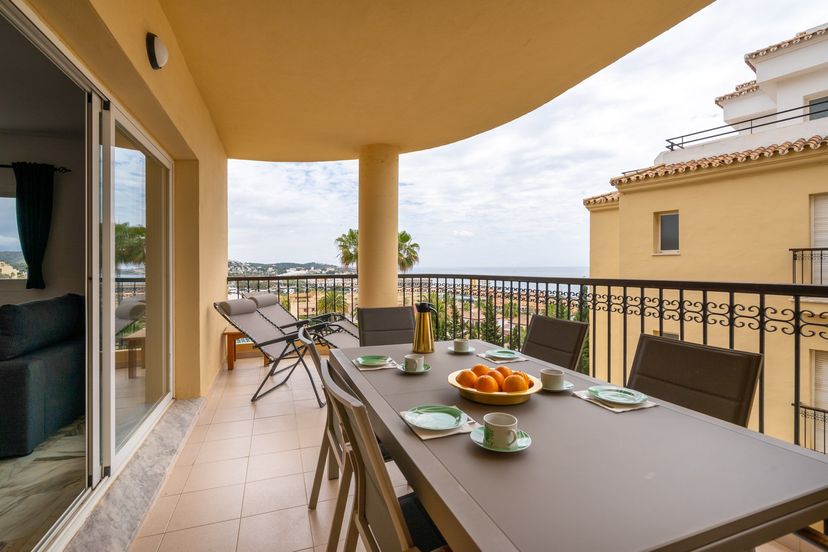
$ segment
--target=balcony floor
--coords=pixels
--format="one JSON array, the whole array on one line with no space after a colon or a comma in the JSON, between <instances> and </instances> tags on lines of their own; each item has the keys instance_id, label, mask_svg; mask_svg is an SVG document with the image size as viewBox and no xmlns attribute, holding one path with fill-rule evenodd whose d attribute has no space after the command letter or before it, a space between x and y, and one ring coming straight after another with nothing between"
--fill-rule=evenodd
<instances>
[{"instance_id":1,"label":"balcony floor","mask_svg":"<svg viewBox=\"0 0 828 552\"><path fill-rule=\"evenodd\" d=\"M259 358L238 360L234 371L222 370L191 433L165 483L144 521L131 548L133 552L178 552L194 550L215 552L256 551L285 552L323 550L327 542L337 483L324 477L317 510L307 510L307 502L318 455L325 418L325 409L318 407L306 374L299 367L287 385L252 404L250 398L266 372ZM410 492L405 479L394 464L389 464L389 471L399 493Z\"/></svg>"},{"instance_id":2,"label":"balcony floor","mask_svg":"<svg viewBox=\"0 0 828 552\"><path fill-rule=\"evenodd\" d=\"M216 552L287 552L324 550L328 538L330 519L338 481L323 479L319 505L315 511L307 510L307 503L323 430L326 409L318 407L306 374L297 369L288 385L260 399L254 406L249 400L265 373L260 358L238 360L234 371L221 370L191 433L165 483L144 521L131 548L132 552L185 552L193 550ZM796 538L769 543L757 548L757 552L787 552L800 549ZM399 495L410 491L406 480L393 463L388 463L389 473Z\"/></svg>"}]
</instances>

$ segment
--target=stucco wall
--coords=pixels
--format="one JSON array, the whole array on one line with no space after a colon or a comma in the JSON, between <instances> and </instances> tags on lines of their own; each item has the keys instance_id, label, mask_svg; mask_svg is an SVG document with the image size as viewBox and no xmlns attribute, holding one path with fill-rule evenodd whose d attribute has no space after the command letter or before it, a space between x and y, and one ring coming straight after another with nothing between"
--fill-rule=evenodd
<instances>
[{"instance_id":1,"label":"stucco wall","mask_svg":"<svg viewBox=\"0 0 828 552\"><path fill-rule=\"evenodd\" d=\"M220 335L224 326L212 307L212 302L225 296L227 247L227 194L226 155L209 113L194 82L162 8L156 0L72 0L18 0L19 5L30 8L42 18L56 37L114 100L134 118L174 159L174 198L175 388L177 397L186 398L205 394L221 366ZM149 31L163 38L170 51L170 63L160 71L153 71L146 58L145 35Z\"/></svg>"}]
</instances>

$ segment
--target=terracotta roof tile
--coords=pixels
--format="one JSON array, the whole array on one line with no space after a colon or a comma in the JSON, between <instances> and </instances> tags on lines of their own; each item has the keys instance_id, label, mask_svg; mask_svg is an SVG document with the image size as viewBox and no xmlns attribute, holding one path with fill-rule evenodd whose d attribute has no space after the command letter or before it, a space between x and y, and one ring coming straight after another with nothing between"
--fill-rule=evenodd
<instances>
[{"instance_id":1,"label":"terracotta roof tile","mask_svg":"<svg viewBox=\"0 0 828 552\"><path fill-rule=\"evenodd\" d=\"M617 185L671 175L745 162L780 155L784 155L790 152L801 152L808 148L814 150L824 146L828 146L828 136L816 135L808 139L802 138L792 142L788 141L781 144L776 144L729 154L724 154L677 163L669 164L663 164L637 170L611 179L609 184Z\"/></svg>"},{"instance_id":2,"label":"terracotta roof tile","mask_svg":"<svg viewBox=\"0 0 828 552\"><path fill-rule=\"evenodd\" d=\"M716 105L722 106L721 102L748 94L760 90L756 80L752 80L735 86L735 91L715 98Z\"/></svg>"},{"instance_id":3,"label":"terracotta roof tile","mask_svg":"<svg viewBox=\"0 0 828 552\"><path fill-rule=\"evenodd\" d=\"M775 52L782 49L788 48L821 36L828 34L828 25L824 25L811 31L805 31L798 33L792 38L781 41L761 49L745 54L745 61L751 68L755 69L751 61L755 59Z\"/></svg>"},{"instance_id":4,"label":"terracotta roof tile","mask_svg":"<svg viewBox=\"0 0 828 552\"><path fill-rule=\"evenodd\" d=\"M620 194L616 191L603 194L586 198L583 201L584 206L588 207L597 205L613 203L618 203Z\"/></svg>"}]
</instances>

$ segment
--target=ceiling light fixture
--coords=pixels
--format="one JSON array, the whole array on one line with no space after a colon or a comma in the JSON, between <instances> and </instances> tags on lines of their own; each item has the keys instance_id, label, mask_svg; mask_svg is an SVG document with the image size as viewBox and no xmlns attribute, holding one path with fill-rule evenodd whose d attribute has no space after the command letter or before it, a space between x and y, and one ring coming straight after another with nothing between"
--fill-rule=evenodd
<instances>
[{"instance_id":1,"label":"ceiling light fixture","mask_svg":"<svg viewBox=\"0 0 828 552\"><path fill-rule=\"evenodd\" d=\"M169 57L169 53L167 47L159 37L152 33L147 33L146 38L146 45L148 58L151 65L154 70L160 69L167 64Z\"/></svg>"}]
</instances>

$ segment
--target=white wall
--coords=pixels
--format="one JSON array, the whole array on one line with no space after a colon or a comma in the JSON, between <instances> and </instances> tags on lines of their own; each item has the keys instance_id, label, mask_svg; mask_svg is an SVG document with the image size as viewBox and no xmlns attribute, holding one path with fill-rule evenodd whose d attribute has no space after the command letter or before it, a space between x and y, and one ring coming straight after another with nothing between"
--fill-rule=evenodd
<instances>
[{"instance_id":1,"label":"white wall","mask_svg":"<svg viewBox=\"0 0 828 552\"><path fill-rule=\"evenodd\" d=\"M44 262L44 279L47 287L42 290L25 290L25 281L0 280L0 304L19 303L53 297L69 293L85 294L85 151L85 143L83 135L68 137L0 132L0 164L22 161L46 163L69 168L73 172L65 174L56 173L51 229ZM14 185L14 175L12 169L0 169L0 185ZM80 117L84 116L80 105Z\"/></svg>"}]
</instances>

